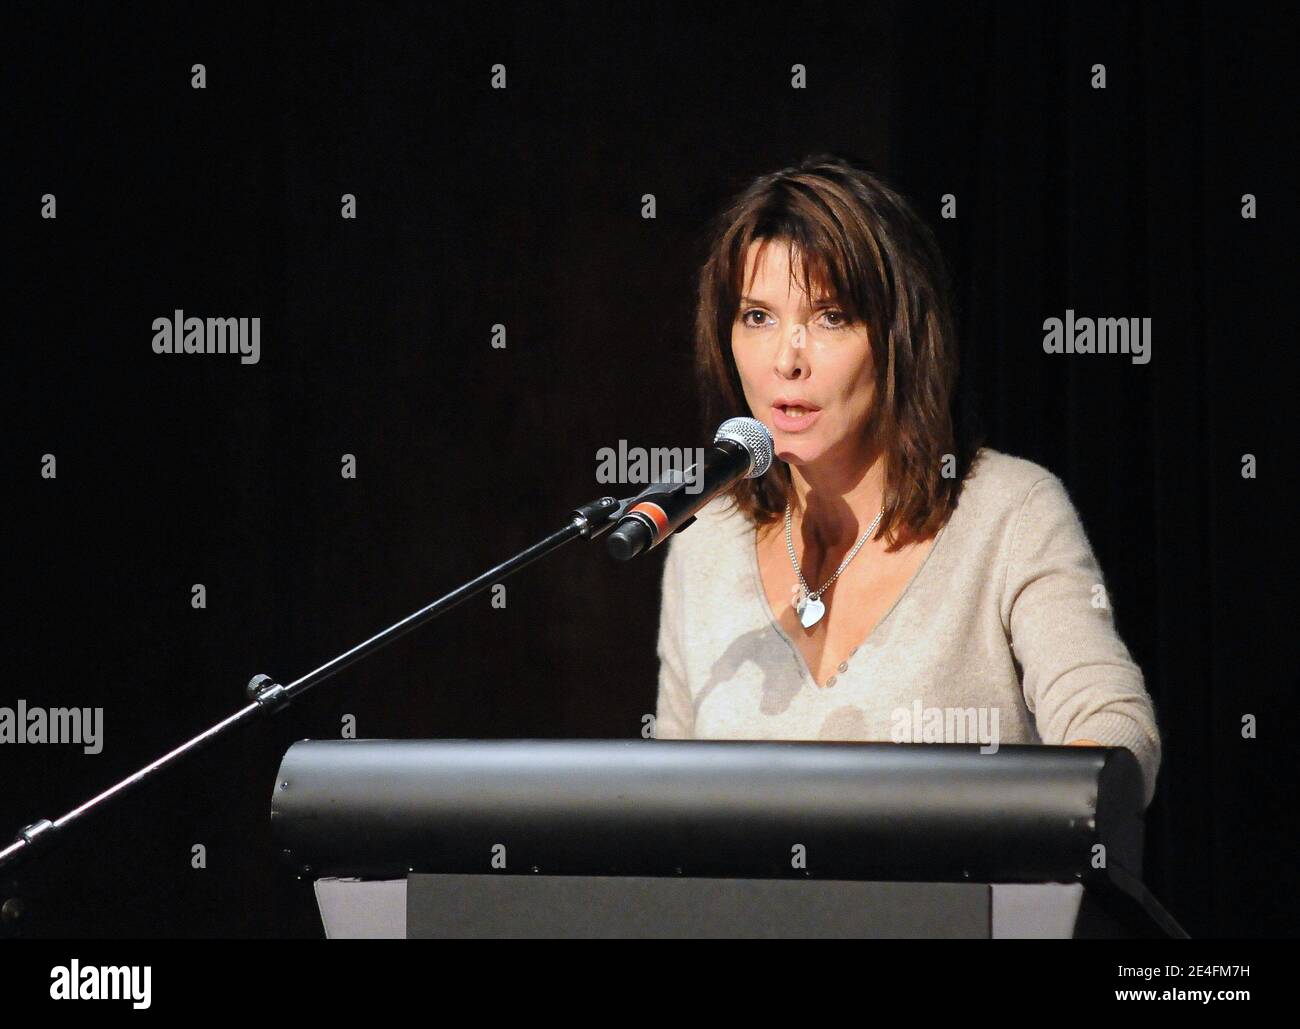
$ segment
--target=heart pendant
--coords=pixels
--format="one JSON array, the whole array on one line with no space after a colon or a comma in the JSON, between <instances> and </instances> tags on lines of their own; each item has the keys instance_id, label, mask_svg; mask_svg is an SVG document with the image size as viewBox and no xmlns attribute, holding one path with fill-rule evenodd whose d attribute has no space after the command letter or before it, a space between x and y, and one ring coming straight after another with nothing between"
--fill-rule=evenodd
<instances>
[{"instance_id":1,"label":"heart pendant","mask_svg":"<svg viewBox=\"0 0 1300 1029\"><path fill-rule=\"evenodd\" d=\"M825 611L825 605L820 599L809 597L805 601L799 611L800 622L805 629L810 628L821 619Z\"/></svg>"}]
</instances>

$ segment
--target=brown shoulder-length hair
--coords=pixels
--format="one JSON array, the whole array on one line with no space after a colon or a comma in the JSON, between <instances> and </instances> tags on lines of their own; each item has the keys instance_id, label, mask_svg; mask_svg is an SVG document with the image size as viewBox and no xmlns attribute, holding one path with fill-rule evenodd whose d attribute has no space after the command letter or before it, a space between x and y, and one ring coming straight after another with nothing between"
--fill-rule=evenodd
<instances>
[{"instance_id":1,"label":"brown shoulder-length hair","mask_svg":"<svg viewBox=\"0 0 1300 1029\"><path fill-rule=\"evenodd\" d=\"M950 281L940 250L929 227L889 185L859 163L831 155L813 155L794 166L757 178L719 214L709 235L707 258L700 269L695 328L695 362L708 426L746 410L745 397L731 349L731 332L745 284L741 282L751 242L790 244L792 278L798 265L803 290L810 298L829 293L850 322L867 326L875 366L875 401L866 431L874 436L885 463L884 511L874 538L885 538L889 551L936 534L955 509L963 480L969 472L975 441L959 446L954 429L953 404L958 365ZM730 492L734 502L757 526L783 519L787 498L793 498L789 466L777 459L765 476L740 481Z\"/></svg>"}]
</instances>

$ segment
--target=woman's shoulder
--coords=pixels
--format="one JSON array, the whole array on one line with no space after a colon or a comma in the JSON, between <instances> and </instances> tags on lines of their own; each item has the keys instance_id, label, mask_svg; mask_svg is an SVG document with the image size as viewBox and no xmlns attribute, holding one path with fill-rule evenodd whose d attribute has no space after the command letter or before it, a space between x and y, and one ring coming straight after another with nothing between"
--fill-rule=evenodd
<instances>
[{"instance_id":1,"label":"woman's shoulder","mask_svg":"<svg viewBox=\"0 0 1300 1029\"><path fill-rule=\"evenodd\" d=\"M743 538L747 535L752 535L753 526L733 497L728 493L723 493L704 505L697 513L697 522L691 525L683 535L690 534L698 528L704 530L696 537L700 539L707 536L714 540Z\"/></svg>"},{"instance_id":2,"label":"woman's shoulder","mask_svg":"<svg viewBox=\"0 0 1300 1029\"><path fill-rule=\"evenodd\" d=\"M984 446L978 451L967 478L966 487L976 486L988 492L1026 495L1034 486L1043 480L1057 478L1050 470L1038 463Z\"/></svg>"},{"instance_id":3,"label":"woman's shoulder","mask_svg":"<svg viewBox=\"0 0 1300 1029\"><path fill-rule=\"evenodd\" d=\"M695 521L672 535L669 540L670 554L690 559L692 566L713 565L743 557L744 552L741 545L752 538L753 527L729 494L723 494L708 502L697 512Z\"/></svg>"},{"instance_id":4,"label":"woman's shoulder","mask_svg":"<svg viewBox=\"0 0 1300 1029\"><path fill-rule=\"evenodd\" d=\"M965 508L964 514L980 521L1001 520L1014 516L1023 509L1032 494L1043 494L1068 502L1068 497L1060 479L1048 469L1038 463L984 446L976 455L958 496L958 512Z\"/></svg>"}]
</instances>

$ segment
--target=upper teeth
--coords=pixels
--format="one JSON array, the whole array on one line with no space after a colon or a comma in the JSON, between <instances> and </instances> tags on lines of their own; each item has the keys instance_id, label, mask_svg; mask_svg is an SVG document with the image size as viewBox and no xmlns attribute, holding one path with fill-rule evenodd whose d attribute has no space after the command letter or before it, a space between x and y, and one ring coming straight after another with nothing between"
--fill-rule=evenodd
<instances>
[{"instance_id":1,"label":"upper teeth","mask_svg":"<svg viewBox=\"0 0 1300 1029\"><path fill-rule=\"evenodd\" d=\"M806 413L806 410L800 407L794 407L788 406L783 409L788 416L801 417Z\"/></svg>"}]
</instances>

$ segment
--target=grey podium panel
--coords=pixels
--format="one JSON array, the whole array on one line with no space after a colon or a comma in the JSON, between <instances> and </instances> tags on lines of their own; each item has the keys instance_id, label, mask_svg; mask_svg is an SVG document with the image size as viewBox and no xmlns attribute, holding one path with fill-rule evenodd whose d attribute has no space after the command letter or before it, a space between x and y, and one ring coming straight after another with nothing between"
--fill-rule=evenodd
<instances>
[{"instance_id":1,"label":"grey podium panel","mask_svg":"<svg viewBox=\"0 0 1300 1029\"><path fill-rule=\"evenodd\" d=\"M1085 888L1080 884L998 884L990 885L992 896L992 937L996 939L1053 939L1070 938L1075 935Z\"/></svg>"},{"instance_id":2,"label":"grey podium panel","mask_svg":"<svg viewBox=\"0 0 1300 1029\"><path fill-rule=\"evenodd\" d=\"M406 935L407 880L360 880L353 878L322 878L313 882L326 939L405 939Z\"/></svg>"},{"instance_id":3,"label":"grey podium panel","mask_svg":"<svg viewBox=\"0 0 1300 1029\"><path fill-rule=\"evenodd\" d=\"M848 881L702 878L411 874L407 885L407 938L989 938L990 896L987 885L960 883L887 883Z\"/></svg>"}]
</instances>

